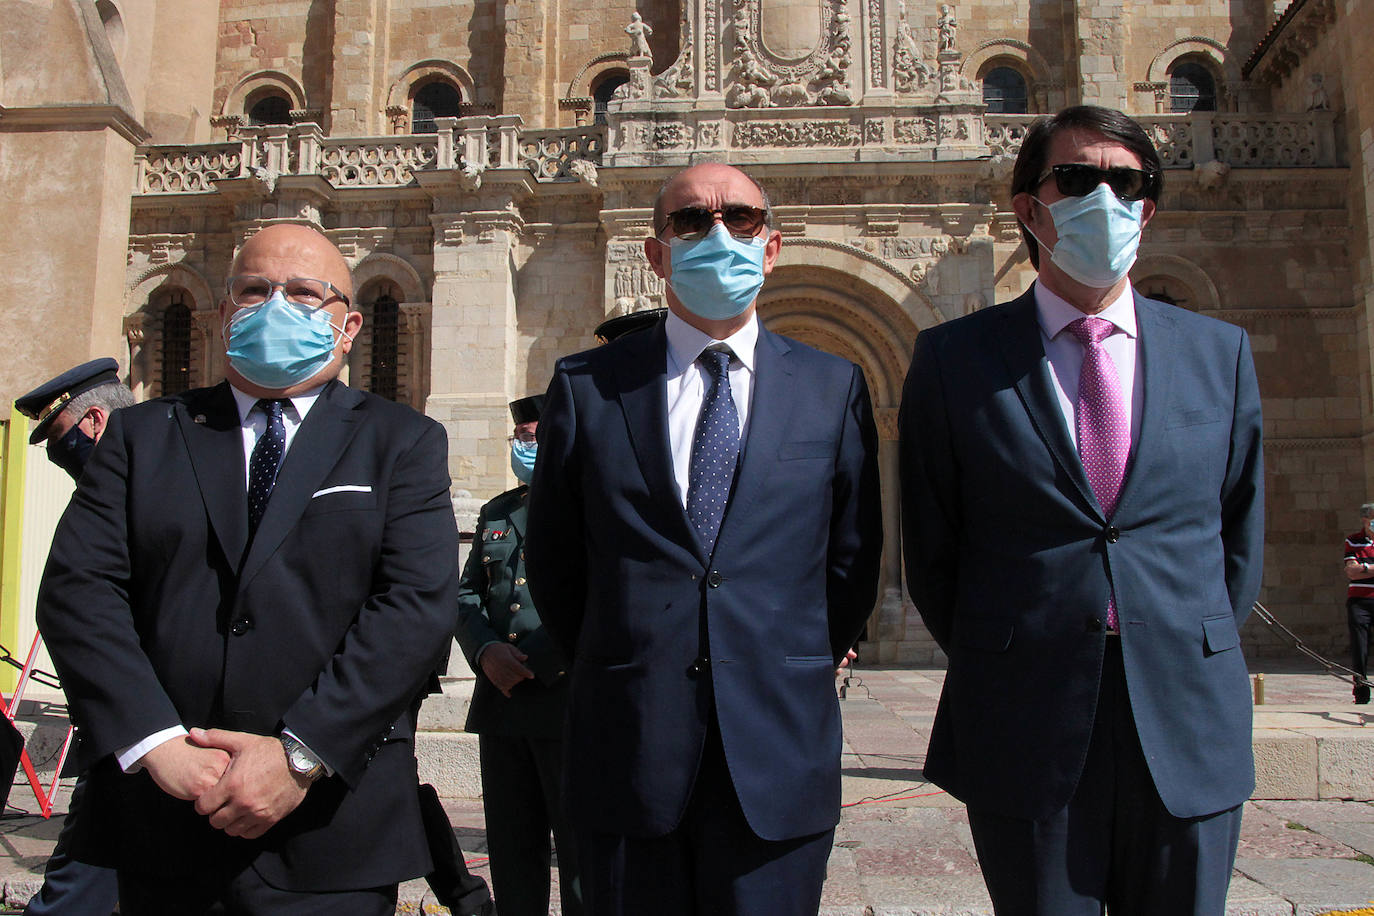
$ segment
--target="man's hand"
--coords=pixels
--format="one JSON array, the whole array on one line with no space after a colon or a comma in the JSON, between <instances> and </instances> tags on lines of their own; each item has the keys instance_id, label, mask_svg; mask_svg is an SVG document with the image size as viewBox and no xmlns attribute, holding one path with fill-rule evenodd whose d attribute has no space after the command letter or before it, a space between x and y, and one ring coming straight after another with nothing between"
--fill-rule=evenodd
<instances>
[{"instance_id":1,"label":"man's hand","mask_svg":"<svg viewBox=\"0 0 1374 916\"><path fill-rule=\"evenodd\" d=\"M1370 577L1371 573L1368 567L1364 561L1354 558L1347 558L1344 563L1344 569L1348 579L1353 581Z\"/></svg>"},{"instance_id":2,"label":"man's hand","mask_svg":"<svg viewBox=\"0 0 1374 916\"><path fill-rule=\"evenodd\" d=\"M522 664L528 657L514 646L504 643L493 642L483 649L479 659L479 664L486 676L505 696L509 698L511 689L523 680L534 678L533 673Z\"/></svg>"},{"instance_id":3,"label":"man's hand","mask_svg":"<svg viewBox=\"0 0 1374 916\"><path fill-rule=\"evenodd\" d=\"M289 769L285 752L278 738L225 730L192 728L190 738L199 746L227 752L229 763L218 783L198 797L195 807L198 813L209 816L210 824L231 836L256 839L297 807L305 797L311 781Z\"/></svg>"},{"instance_id":4,"label":"man's hand","mask_svg":"<svg viewBox=\"0 0 1374 916\"><path fill-rule=\"evenodd\" d=\"M857 658L857 653L855 649L851 648L841 660L835 670L835 674L837 677L847 668L853 660Z\"/></svg>"},{"instance_id":5,"label":"man's hand","mask_svg":"<svg viewBox=\"0 0 1374 916\"><path fill-rule=\"evenodd\" d=\"M146 753L137 763L145 768L158 786L169 795L182 800L194 800L218 783L230 762L230 755L219 749L195 745L187 736L180 736L164 742Z\"/></svg>"}]
</instances>

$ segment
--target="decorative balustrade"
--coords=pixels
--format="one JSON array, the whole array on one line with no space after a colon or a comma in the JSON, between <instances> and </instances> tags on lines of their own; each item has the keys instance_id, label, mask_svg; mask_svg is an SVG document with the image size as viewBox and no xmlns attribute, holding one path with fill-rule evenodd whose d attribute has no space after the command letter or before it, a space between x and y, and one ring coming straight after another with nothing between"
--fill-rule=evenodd
<instances>
[{"instance_id":1,"label":"decorative balustrade","mask_svg":"<svg viewBox=\"0 0 1374 916\"><path fill-rule=\"evenodd\" d=\"M526 168L539 182L573 181L581 178L573 163L584 161L600 167L607 142L604 127L524 130L518 116L437 118L438 133L355 138L326 138L315 124L241 129L235 141L192 146L147 146L137 156L136 192L142 194L190 194L212 192L219 180L254 177L271 183L283 175L319 175L336 188L400 188L412 184L418 171ZM1225 113L1144 116L1138 119L1159 151L1166 168L1183 169L1215 160L1233 168L1329 167L1337 165L1333 112L1316 111L1307 113L1254 115ZM1034 115L985 115L983 136L992 157L1015 157Z\"/></svg>"},{"instance_id":2,"label":"decorative balustrade","mask_svg":"<svg viewBox=\"0 0 1374 916\"><path fill-rule=\"evenodd\" d=\"M1215 160L1233 168L1332 167L1339 165L1335 148L1334 112L1314 111L1305 113L1248 114L1205 112L1186 114L1142 116L1136 117L1158 150L1165 168L1181 169ZM1015 157L1029 125L1038 115L986 115L985 120L987 142L994 155Z\"/></svg>"}]
</instances>

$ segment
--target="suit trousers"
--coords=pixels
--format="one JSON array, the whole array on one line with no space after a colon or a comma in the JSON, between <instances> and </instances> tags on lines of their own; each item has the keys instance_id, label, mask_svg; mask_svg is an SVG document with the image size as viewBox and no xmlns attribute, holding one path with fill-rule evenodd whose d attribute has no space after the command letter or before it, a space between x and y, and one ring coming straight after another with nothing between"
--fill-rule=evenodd
<instances>
[{"instance_id":1,"label":"suit trousers","mask_svg":"<svg viewBox=\"0 0 1374 916\"><path fill-rule=\"evenodd\" d=\"M1241 806L1199 818L1176 818L1166 810L1157 793L1137 736L1126 687L1120 638L1108 637L1096 716L1085 765L1074 794L1066 807L1040 822L1020 819L970 807L968 813L979 861L997 916L1100 916L1105 911L1116 916L1222 916L1240 834Z\"/></svg>"},{"instance_id":2,"label":"suit trousers","mask_svg":"<svg viewBox=\"0 0 1374 916\"><path fill-rule=\"evenodd\" d=\"M487 842L493 889L502 916L548 916L550 896L550 832L556 846L562 913L566 916L581 916L582 902L575 842L561 799L562 740L480 734L479 745Z\"/></svg>"},{"instance_id":3,"label":"suit trousers","mask_svg":"<svg viewBox=\"0 0 1374 916\"><path fill-rule=\"evenodd\" d=\"M216 875L212 865L202 874L170 874L160 875L121 873L119 877L120 912L126 916L289 916L394 916L398 895L397 885L352 891L302 893L271 887L250 865L234 875Z\"/></svg>"},{"instance_id":4,"label":"suit trousers","mask_svg":"<svg viewBox=\"0 0 1374 916\"><path fill-rule=\"evenodd\" d=\"M54 849L45 867L43 884L24 909L25 916L109 916L115 909L118 891L116 871L112 868L76 860L68 853L73 838L87 829L82 819L90 816L85 800L88 784L83 774L77 780L69 800L68 811Z\"/></svg>"},{"instance_id":5,"label":"suit trousers","mask_svg":"<svg viewBox=\"0 0 1374 916\"><path fill-rule=\"evenodd\" d=\"M1368 677L1368 662L1370 639L1374 632L1374 599L1360 598L1349 598L1347 602L1347 615L1350 638L1351 668L1363 677ZM1354 697L1362 702L1369 702L1371 692L1369 687L1356 685L1353 691Z\"/></svg>"},{"instance_id":6,"label":"suit trousers","mask_svg":"<svg viewBox=\"0 0 1374 916\"><path fill-rule=\"evenodd\" d=\"M648 838L590 832L578 834L582 857L582 884L588 913L598 916L775 916L816 916L835 830L779 841L758 838L748 824L731 781L717 724L712 714L697 776L685 813L677 827L665 836Z\"/></svg>"}]
</instances>

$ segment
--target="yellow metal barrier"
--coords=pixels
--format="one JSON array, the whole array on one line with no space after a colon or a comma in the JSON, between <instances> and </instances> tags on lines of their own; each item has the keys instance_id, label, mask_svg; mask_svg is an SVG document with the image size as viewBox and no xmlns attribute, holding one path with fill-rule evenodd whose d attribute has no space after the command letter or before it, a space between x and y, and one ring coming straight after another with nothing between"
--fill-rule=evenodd
<instances>
[{"instance_id":1,"label":"yellow metal barrier","mask_svg":"<svg viewBox=\"0 0 1374 916\"><path fill-rule=\"evenodd\" d=\"M9 419L0 424L0 493L0 643L16 651L19 634L22 535L23 531L25 466L28 426L26 418L11 407ZM16 684L18 672L10 666L2 666L0 673L0 691L11 692Z\"/></svg>"}]
</instances>

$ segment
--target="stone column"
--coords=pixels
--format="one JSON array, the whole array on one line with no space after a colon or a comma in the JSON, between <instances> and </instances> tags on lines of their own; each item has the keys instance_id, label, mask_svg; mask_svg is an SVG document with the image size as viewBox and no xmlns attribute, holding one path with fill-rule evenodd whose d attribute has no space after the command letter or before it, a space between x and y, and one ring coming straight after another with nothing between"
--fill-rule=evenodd
<instances>
[{"instance_id":1,"label":"stone column","mask_svg":"<svg viewBox=\"0 0 1374 916\"><path fill-rule=\"evenodd\" d=\"M429 391L429 358L430 350L427 331L431 320L431 307L429 302L405 302L398 305L405 335L403 339L406 349L406 370L404 382L407 402L417 409L423 410Z\"/></svg>"},{"instance_id":2,"label":"stone column","mask_svg":"<svg viewBox=\"0 0 1374 916\"><path fill-rule=\"evenodd\" d=\"M194 386L204 386L212 384L221 377L222 373L217 371L217 362L222 353L219 313L217 308L197 310L193 315L193 323L200 336L199 341L201 359L196 376L191 380Z\"/></svg>"},{"instance_id":3,"label":"stone column","mask_svg":"<svg viewBox=\"0 0 1374 916\"><path fill-rule=\"evenodd\" d=\"M516 370L516 247L525 226L515 203L529 194L530 175L522 170L500 170L507 174L494 177L491 169L479 190L466 190L457 171L417 173L420 184L434 199L434 284L430 330L429 394L424 404L425 413L442 423L448 431L450 473L455 491L465 490L484 500L514 485L505 455L509 421L507 406Z\"/></svg>"},{"instance_id":4,"label":"stone column","mask_svg":"<svg viewBox=\"0 0 1374 916\"><path fill-rule=\"evenodd\" d=\"M1126 76L1126 34L1128 17L1125 8L1125 0L1078 0L1074 5L1074 22L1080 83L1079 90L1081 102L1125 110L1128 106L1131 85Z\"/></svg>"},{"instance_id":5,"label":"stone column","mask_svg":"<svg viewBox=\"0 0 1374 916\"><path fill-rule=\"evenodd\" d=\"M142 401L146 396L146 377L149 370L143 357L143 351L146 335L146 313L139 311L124 317L123 332L128 344L129 354L129 362L128 379L130 387L136 401Z\"/></svg>"}]
</instances>

